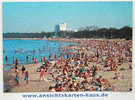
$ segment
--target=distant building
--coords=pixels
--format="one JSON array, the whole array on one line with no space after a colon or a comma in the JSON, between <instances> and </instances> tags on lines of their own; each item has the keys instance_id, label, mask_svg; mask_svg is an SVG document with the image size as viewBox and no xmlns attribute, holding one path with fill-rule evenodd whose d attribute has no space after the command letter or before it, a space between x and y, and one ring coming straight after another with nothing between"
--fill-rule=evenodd
<instances>
[{"instance_id":1,"label":"distant building","mask_svg":"<svg viewBox=\"0 0 135 100\"><path fill-rule=\"evenodd\" d=\"M68 29L66 28L67 24L65 23L61 24L57 24L55 27L55 31L59 32L60 31L66 31Z\"/></svg>"},{"instance_id":2,"label":"distant building","mask_svg":"<svg viewBox=\"0 0 135 100\"><path fill-rule=\"evenodd\" d=\"M65 23L61 24L59 24L59 30L62 31L66 31L66 28L67 24Z\"/></svg>"},{"instance_id":3,"label":"distant building","mask_svg":"<svg viewBox=\"0 0 135 100\"><path fill-rule=\"evenodd\" d=\"M55 37L57 37L59 32L61 31L74 32L78 32L78 30L76 29L73 30L72 28L67 28L67 24L65 23L61 24L57 24L55 27Z\"/></svg>"},{"instance_id":4,"label":"distant building","mask_svg":"<svg viewBox=\"0 0 135 100\"><path fill-rule=\"evenodd\" d=\"M58 36L58 33L61 31L66 31L68 29L66 28L67 24L65 23L61 24L57 24L55 27L55 36Z\"/></svg>"}]
</instances>

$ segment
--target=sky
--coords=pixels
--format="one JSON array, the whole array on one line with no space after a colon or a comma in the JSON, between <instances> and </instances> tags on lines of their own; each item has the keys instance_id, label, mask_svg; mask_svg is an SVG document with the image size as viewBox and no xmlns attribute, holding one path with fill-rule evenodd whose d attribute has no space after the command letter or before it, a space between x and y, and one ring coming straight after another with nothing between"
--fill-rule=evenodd
<instances>
[{"instance_id":1,"label":"sky","mask_svg":"<svg viewBox=\"0 0 135 100\"><path fill-rule=\"evenodd\" d=\"M129 26L132 27L132 2L4 2L2 6L3 8L3 31L4 33L9 32L30 33L28 32L43 32L41 31L49 32L53 32L56 24L66 23L67 24L67 28L78 29L82 27L91 26L96 26L100 28L111 28L109 27L117 28L121 28L125 26Z\"/></svg>"}]
</instances>

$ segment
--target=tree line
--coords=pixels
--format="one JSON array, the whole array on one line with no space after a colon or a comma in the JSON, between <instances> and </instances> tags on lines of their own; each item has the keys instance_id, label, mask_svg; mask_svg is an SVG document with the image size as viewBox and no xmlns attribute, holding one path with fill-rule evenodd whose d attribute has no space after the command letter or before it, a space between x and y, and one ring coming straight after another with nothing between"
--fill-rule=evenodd
<instances>
[{"instance_id":1,"label":"tree line","mask_svg":"<svg viewBox=\"0 0 135 100\"><path fill-rule=\"evenodd\" d=\"M90 27L81 28L76 32L72 31L68 32L70 31L60 31L57 35L58 37L62 37L77 38L105 38L109 39L118 38L130 40L132 39L132 27L126 26L119 29L115 28L100 28L93 26L88 26ZM53 32L42 32L38 33L4 33L3 36L5 38L34 38L53 37L55 33Z\"/></svg>"},{"instance_id":2,"label":"tree line","mask_svg":"<svg viewBox=\"0 0 135 100\"><path fill-rule=\"evenodd\" d=\"M71 33L67 32L61 32L60 31L59 36L63 37L67 37L68 35L68 37L79 38L103 38L112 39L117 38L131 40L132 38L132 27L124 26L126 27L119 28L121 29L111 28L104 28L90 27L83 28L81 29L77 32L69 32Z\"/></svg>"}]
</instances>

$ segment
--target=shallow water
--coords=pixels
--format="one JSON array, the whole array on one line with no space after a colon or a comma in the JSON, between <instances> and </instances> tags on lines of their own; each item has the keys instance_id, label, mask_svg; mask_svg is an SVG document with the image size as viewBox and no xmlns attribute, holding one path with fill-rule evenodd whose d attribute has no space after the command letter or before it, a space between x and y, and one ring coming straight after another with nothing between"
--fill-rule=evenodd
<instances>
[{"instance_id":1,"label":"shallow water","mask_svg":"<svg viewBox=\"0 0 135 100\"><path fill-rule=\"evenodd\" d=\"M32 59L34 55L37 59L39 63L41 61L41 57L45 56L46 58L47 59L48 59L50 54L57 54L59 56L62 51L58 51L58 48L61 47L62 47L66 46L71 45L76 43L63 42L57 41L39 40L3 40L3 64L7 65L5 67L5 71L6 71L12 67L13 67L12 65L16 58L19 60L19 64L22 65L28 63L32 63ZM28 62L26 62L26 56L30 57L29 58ZM8 60L6 62L5 56L8 56Z\"/></svg>"}]
</instances>

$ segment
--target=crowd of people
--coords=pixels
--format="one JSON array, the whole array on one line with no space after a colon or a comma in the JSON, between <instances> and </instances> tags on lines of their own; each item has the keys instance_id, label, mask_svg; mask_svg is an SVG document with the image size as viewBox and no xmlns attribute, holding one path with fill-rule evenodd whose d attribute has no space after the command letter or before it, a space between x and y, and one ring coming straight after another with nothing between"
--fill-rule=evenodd
<instances>
[{"instance_id":1,"label":"crowd of people","mask_svg":"<svg viewBox=\"0 0 135 100\"><path fill-rule=\"evenodd\" d=\"M49 87L49 91L52 92L58 91L62 92L65 91L115 91L115 88L112 83L101 74L97 73L100 71L105 72L105 71L109 71L114 73L113 79L115 80L119 80L120 76L120 70L124 69L123 66L124 63L128 62L132 63L132 41L130 40L88 40L90 39L81 40L77 39L79 40L74 40L72 41L78 43L75 45L71 45L67 47L59 47L57 51L61 52L59 58L57 54L50 54L49 59L46 59L46 57L41 57L41 61L43 64L41 68L40 66L40 81L45 80L51 81L55 83L55 85ZM24 74L27 85L29 82L29 76L28 71L26 71L24 65L22 68L22 74L23 76ZM19 84L19 80L17 68L18 64L18 62L16 58L15 64L16 80L17 84ZM51 77L51 79L47 78L45 79L45 73L48 73ZM37 62L33 56L33 64L37 64ZM130 63L129 65L129 69L133 69ZM26 57L26 61L30 58ZM8 59L8 57L5 58Z\"/></svg>"},{"instance_id":2,"label":"crowd of people","mask_svg":"<svg viewBox=\"0 0 135 100\"><path fill-rule=\"evenodd\" d=\"M105 40L107 41L101 40L86 40L82 41L78 40L79 41L74 41L76 42L80 45L76 46L71 46L65 49L74 49L77 51L75 52L69 52L62 54L61 55L54 65L54 66L50 68L49 72L52 76L53 80L56 83L55 86L50 86L49 90L52 91L99 91L114 91L115 89L115 87L106 79L101 75L98 74L98 71L110 71L114 73L113 79L114 79L118 80L120 75L120 70L124 69L123 66L124 63L128 62L132 62L132 41L120 40L122 41L113 41ZM64 55L67 55L66 59L65 57L64 59ZM129 69L131 69L131 65L129 65ZM48 65L44 66L47 67L47 66Z\"/></svg>"}]
</instances>

